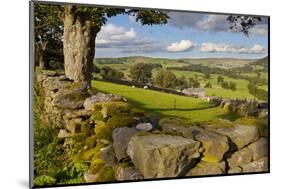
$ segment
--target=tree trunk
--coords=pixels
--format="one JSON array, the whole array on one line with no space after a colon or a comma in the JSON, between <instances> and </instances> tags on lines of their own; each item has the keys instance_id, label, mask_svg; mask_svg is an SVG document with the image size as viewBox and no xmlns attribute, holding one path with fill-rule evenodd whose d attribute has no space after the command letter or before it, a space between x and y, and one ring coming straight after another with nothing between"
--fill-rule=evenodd
<instances>
[{"instance_id":1,"label":"tree trunk","mask_svg":"<svg viewBox=\"0 0 281 189\"><path fill-rule=\"evenodd\" d=\"M35 59L36 65L37 65L42 69L46 69L46 54L47 42L43 43L38 43L36 46L36 55Z\"/></svg>"},{"instance_id":2,"label":"tree trunk","mask_svg":"<svg viewBox=\"0 0 281 189\"><path fill-rule=\"evenodd\" d=\"M65 74L68 78L77 82L87 82L90 88L90 83L92 79L93 65L93 60L95 53L95 40L97 32L92 28L91 21L83 18L82 16L75 14L75 7L70 5L65 7L64 24L63 44L64 56L64 60Z\"/></svg>"}]
</instances>

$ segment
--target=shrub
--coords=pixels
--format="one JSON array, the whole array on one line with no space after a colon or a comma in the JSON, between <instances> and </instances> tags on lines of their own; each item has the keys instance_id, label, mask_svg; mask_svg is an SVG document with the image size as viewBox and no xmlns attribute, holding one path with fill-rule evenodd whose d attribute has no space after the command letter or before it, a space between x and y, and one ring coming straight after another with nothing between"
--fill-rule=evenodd
<instances>
[{"instance_id":1,"label":"shrub","mask_svg":"<svg viewBox=\"0 0 281 189\"><path fill-rule=\"evenodd\" d=\"M150 82L152 75L152 67L148 64L140 63L136 63L138 64L134 64L131 68L130 66L130 77L131 77L133 81L138 82L144 84L148 84L146 83Z\"/></svg>"},{"instance_id":2,"label":"shrub","mask_svg":"<svg viewBox=\"0 0 281 189\"><path fill-rule=\"evenodd\" d=\"M212 84L209 82L207 82L204 87L205 88L212 88Z\"/></svg>"},{"instance_id":3,"label":"shrub","mask_svg":"<svg viewBox=\"0 0 281 189\"><path fill-rule=\"evenodd\" d=\"M154 81L155 84L161 87L166 88L174 88L176 85L176 76L170 71L165 69L161 69L156 75Z\"/></svg>"},{"instance_id":4,"label":"shrub","mask_svg":"<svg viewBox=\"0 0 281 189\"><path fill-rule=\"evenodd\" d=\"M50 176L44 175L40 176L39 176L34 179L34 185L37 186L52 185L56 183L56 179Z\"/></svg>"}]
</instances>

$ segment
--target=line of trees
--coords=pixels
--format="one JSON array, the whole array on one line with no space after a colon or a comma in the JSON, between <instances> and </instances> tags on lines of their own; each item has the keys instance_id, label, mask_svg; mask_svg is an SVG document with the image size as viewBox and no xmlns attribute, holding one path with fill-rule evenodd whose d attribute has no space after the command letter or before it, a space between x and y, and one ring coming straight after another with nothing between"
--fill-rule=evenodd
<instances>
[{"instance_id":1,"label":"line of trees","mask_svg":"<svg viewBox=\"0 0 281 189\"><path fill-rule=\"evenodd\" d=\"M191 64L191 65L179 67L170 67L166 69L173 70L190 71L202 73L204 74L204 78L206 79L212 76L210 75L213 74L217 74L226 76L231 78L238 79L243 79L249 81L253 80L254 79L258 79L258 85L266 85L268 84L268 80L266 78L262 78L257 76L256 77L244 75L241 74L241 69L243 70L244 68L222 69L224 68L211 67L199 64ZM242 72L247 72L249 65L245 65L245 71Z\"/></svg>"},{"instance_id":2,"label":"line of trees","mask_svg":"<svg viewBox=\"0 0 281 189\"><path fill-rule=\"evenodd\" d=\"M153 64L137 63L130 67L129 73L132 80L132 81L137 82L143 84L153 84L163 88L176 88L176 87L180 89L191 88L196 88L200 87L200 83L197 78L192 77L187 79L183 76L179 78L177 78L175 74L169 70L167 69L163 69L161 65ZM156 73L154 79L152 76L152 71L154 68L161 69Z\"/></svg>"},{"instance_id":3,"label":"line of trees","mask_svg":"<svg viewBox=\"0 0 281 189\"><path fill-rule=\"evenodd\" d=\"M265 90L257 87L256 83L254 82L256 81L253 81L249 83L247 87L248 87L248 89L249 93L253 95L256 98L260 100L268 101L268 92Z\"/></svg>"},{"instance_id":4,"label":"line of trees","mask_svg":"<svg viewBox=\"0 0 281 189\"><path fill-rule=\"evenodd\" d=\"M124 73L121 71L119 71L108 66L104 66L106 67L102 67L100 71L100 75L103 77L107 77L111 78L122 79L124 77Z\"/></svg>"}]
</instances>

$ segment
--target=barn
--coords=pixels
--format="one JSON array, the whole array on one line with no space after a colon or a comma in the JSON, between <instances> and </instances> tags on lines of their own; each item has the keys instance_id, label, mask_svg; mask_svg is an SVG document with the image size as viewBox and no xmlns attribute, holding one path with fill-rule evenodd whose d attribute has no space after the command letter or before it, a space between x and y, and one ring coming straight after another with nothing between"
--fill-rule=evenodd
<instances>
[{"instance_id":1,"label":"barn","mask_svg":"<svg viewBox=\"0 0 281 189\"><path fill-rule=\"evenodd\" d=\"M204 88L186 88L188 89L183 89L182 92L183 93L188 96L193 96L198 97L200 98L205 97L205 92Z\"/></svg>"}]
</instances>

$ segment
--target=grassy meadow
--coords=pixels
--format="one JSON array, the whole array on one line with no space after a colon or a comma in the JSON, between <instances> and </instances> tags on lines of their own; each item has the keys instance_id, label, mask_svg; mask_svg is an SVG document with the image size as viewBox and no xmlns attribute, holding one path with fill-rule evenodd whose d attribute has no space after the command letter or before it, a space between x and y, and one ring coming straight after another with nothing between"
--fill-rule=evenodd
<instances>
[{"instance_id":1,"label":"grassy meadow","mask_svg":"<svg viewBox=\"0 0 281 189\"><path fill-rule=\"evenodd\" d=\"M252 63L256 60L247 59L215 58L193 59L178 59L156 58L136 56L134 57L112 58L99 58L95 59L95 64L101 69L106 66L122 72L124 75L123 80L131 81L130 68L134 65L139 63L150 64L157 64L162 66L162 68L167 68L178 78L185 77L186 79L193 78L200 82L200 86L204 87L209 81L213 87L204 89L207 96L214 96L231 99L254 99L254 95L250 94L248 87L249 81L241 78L246 77L250 77L254 78L258 75L263 79L267 79L268 77L267 71L261 69L264 67ZM220 118L232 120L236 120L237 116L229 114L219 107L214 107L202 99L175 95L141 88L133 88L128 86L101 81L93 81L93 87L98 91L108 93L117 94L125 97L132 105L145 110L151 113L155 113L161 116L174 116L183 118L195 122L203 122ZM203 72L180 70L176 67L185 67L191 65L199 65L227 70L230 69L240 69L246 66L252 67L252 72L240 70L241 79L229 77L225 74L211 74L209 79L206 79ZM217 82L218 76L223 76L225 83L234 82L236 85L236 90L233 91L229 89L222 88L221 84ZM152 71L152 80L156 77L159 68L154 68ZM268 86L266 85L257 86L263 90L267 90ZM176 102L176 108L174 108L174 102Z\"/></svg>"},{"instance_id":2,"label":"grassy meadow","mask_svg":"<svg viewBox=\"0 0 281 189\"><path fill-rule=\"evenodd\" d=\"M184 118L189 121L196 122L203 122L221 118L226 119L233 120L237 118L237 116L228 114L226 111L219 107L214 107L205 101L201 99L170 94L155 91L147 89L137 88L133 88L128 86L116 84L111 83L102 81L93 81L92 84L93 88L100 92L111 93L123 96L123 97L127 98L128 102L134 106L145 110L151 113L155 113L160 116L174 116ZM174 108L174 101L176 101L176 108Z\"/></svg>"}]
</instances>

